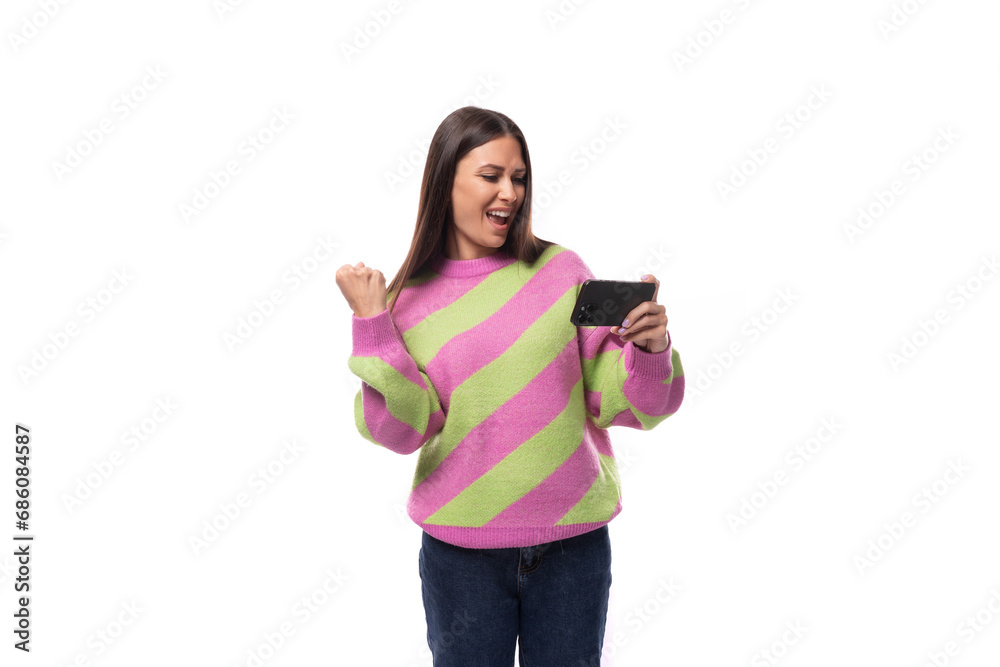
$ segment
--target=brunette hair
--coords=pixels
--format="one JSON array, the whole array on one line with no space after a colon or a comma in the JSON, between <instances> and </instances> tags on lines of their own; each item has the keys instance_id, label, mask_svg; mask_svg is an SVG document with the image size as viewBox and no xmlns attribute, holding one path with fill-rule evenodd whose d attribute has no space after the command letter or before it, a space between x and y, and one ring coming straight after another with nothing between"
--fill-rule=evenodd
<instances>
[{"instance_id":1,"label":"brunette hair","mask_svg":"<svg viewBox=\"0 0 1000 667\"><path fill-rule=\"evenodd\" d=\"M528 148L521 130L510 118L499 112L472 106L466 106L453 111L439 125L430 143L422 179L416 224L409 251L402 265L386 289L391 299L388 307L391 313L401 289L411 277L421 272L429 260L437 253L443 254L448 226L451 222L450 198L458 162L474 148L500 137L511 136L519 142L526 169L525 197L509 227L505 241L498 251L507 253L530 265L554 242L537 238L531 231L532 173Z\"/></svg>"}]
</instances>

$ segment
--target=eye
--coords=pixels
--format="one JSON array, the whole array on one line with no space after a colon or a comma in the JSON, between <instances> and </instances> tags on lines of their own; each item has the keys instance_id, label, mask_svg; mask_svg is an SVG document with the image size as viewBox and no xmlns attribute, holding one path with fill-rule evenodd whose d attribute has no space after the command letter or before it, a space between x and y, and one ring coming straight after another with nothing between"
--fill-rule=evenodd
<instances>
[{"instance_id":1,"label":"eye","mask_svg":"<svg viewBox=\"0 0 1000 667\"><path fill-rule=\"evenodd\" d=\"M494 175L483 175L482 177L491 183L496 182L498 176ZM512 179L516 182L526 185L527 181L526 177L519 177Z\"/></svg>"}]
</instances>

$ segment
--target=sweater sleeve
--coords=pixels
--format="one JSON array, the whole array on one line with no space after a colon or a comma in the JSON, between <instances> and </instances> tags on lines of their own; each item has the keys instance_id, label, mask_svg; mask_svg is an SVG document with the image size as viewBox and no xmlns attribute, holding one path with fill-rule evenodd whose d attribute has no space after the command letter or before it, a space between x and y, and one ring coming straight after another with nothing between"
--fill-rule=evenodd
<instances>
[{"instance_id":1,"label":"sweater sleeve","mask_svg":"<svg viewBox=\"0 0 1000 667\"><path fill-rule=\"evenodd\" d=\"M623 342L618 335L610 332L611 326L578 327L577 339L579 344L586 403L589 418L600 428L618 425L649 431L677 411L683 399L684 387L684 375L679 353L674 349L669 331L667 335L668 347L654 354L636 347L633 341Z\"/></svg>"},{"instance_id":2,"label":"sweater sleeve","mask_svg":"<svg viewBox=\"0 0 1000 667\"><path fill-rule=\"evenodd\" d=\"M681 404L684 392L684 373L679 354L673 347L671 335L667 330L667 349L656 353L645 352L631 341L623 342L618 334L612 332L610 326L577 327L577 336L588 416L600 429L616 425L645 430L650 430L676 412ZM595 278L594 274L578 255L572 253L578 285L577 295L585 280Z\"/></svg>"},{"instance_id":3,"label":"sweater sleeve","mask_svg":"<svg viewBox=\"0 0 1000 667\"><path fill-rule=\"evenodd\" d=\"M352 314L353 351L348 363L350 370L362 380L362 386L355 397L354 410L357 429L364 438L400 454L409 454L417 450L443 427L445 418L438 396L427 375L421 371L407 350L387 308L373 317L358 317Z\"/></svg>"}]
</instances>

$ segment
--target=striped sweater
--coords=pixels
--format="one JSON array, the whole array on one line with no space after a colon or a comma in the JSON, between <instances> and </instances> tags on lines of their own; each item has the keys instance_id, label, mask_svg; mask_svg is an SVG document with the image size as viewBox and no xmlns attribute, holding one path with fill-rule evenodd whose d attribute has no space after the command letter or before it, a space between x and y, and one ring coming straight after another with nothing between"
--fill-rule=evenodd
<instances>
[{"instance_id":1,"label":"striped sweater","mask_svg":"<svg viewBox=\"0 0 1000 667\"><path fill-rule=\"evenodd\" d=\"M582 283L595 277L576 253L554 243L531 266L501 251L480 259L452 260L438 253L405 285L391 314L388 308L373 317L352 317L353 350L347 365L363 382L354 402L355 422L362 437L401 455L420 450L406 509L411 519L430 535L454 545L475 548L519 547L572 537L608 524L621 510L621 483L607 428L614 425L650 430L678 409L683 398L684 378L680 358L667 333L668 347L662 352L648 353L610 332L611 326L576 327L569 319Z\"/></svg>"}]
</instances>

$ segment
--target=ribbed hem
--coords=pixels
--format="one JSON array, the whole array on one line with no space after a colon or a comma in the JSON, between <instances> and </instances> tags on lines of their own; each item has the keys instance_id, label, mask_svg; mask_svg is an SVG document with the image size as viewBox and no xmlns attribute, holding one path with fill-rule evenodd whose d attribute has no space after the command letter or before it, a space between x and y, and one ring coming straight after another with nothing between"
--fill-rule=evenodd
<instances>
[{"instance_id":1,"label":"ribbed hem","mask_svg":"<svg viewBox=\"0 0 1000 667\"><path fill-rule=\"evenodd\" d=\"M651 380L664 381L672 375L672 341L668 330L667 335L668 344L666 349L656 353L646 352L633 344L630 362L628 366L629 374L638 377Z\"/></svg>"},{"instance_id":2,"label":"ribbed hem","mask_svg":"<svg viewBox=\"0 0 1000 667\"><path fill-rule=\"evenodd\" d=\"M535 527L461 527L426 524L417 524L425 531L432 536L447 543L466 548L503 548L533 546L557 540L570 538L596 529L606 525L620 513L622 507L620 501L613 514L608 520L599 522Z\"/></svg>"},{"instance_id":3,"label":"ribbed hem","mask_svg":"<svg viewBox=\"0 0 1000 667\"><path fill-rule=\"evenodd\" d=\"M464 260L453 260L438 252L428 262L429 268L438 274L450 277L467 277L487 274L504 267L516 261L516 258L499 249L487 257Z\"/></svg>"},{"instance_id":4,"label":"ribbed hem","mask_svg":"<svg viewBox=\"0 0 1000 667\"><path fill-rule=\"evenodd\" d=\"M392 349L400 343L388 307L378 314L370 317L358 317L352 313L352 332L353 356L375 356L381 351Z\"/></svg>"}]
</instances>

